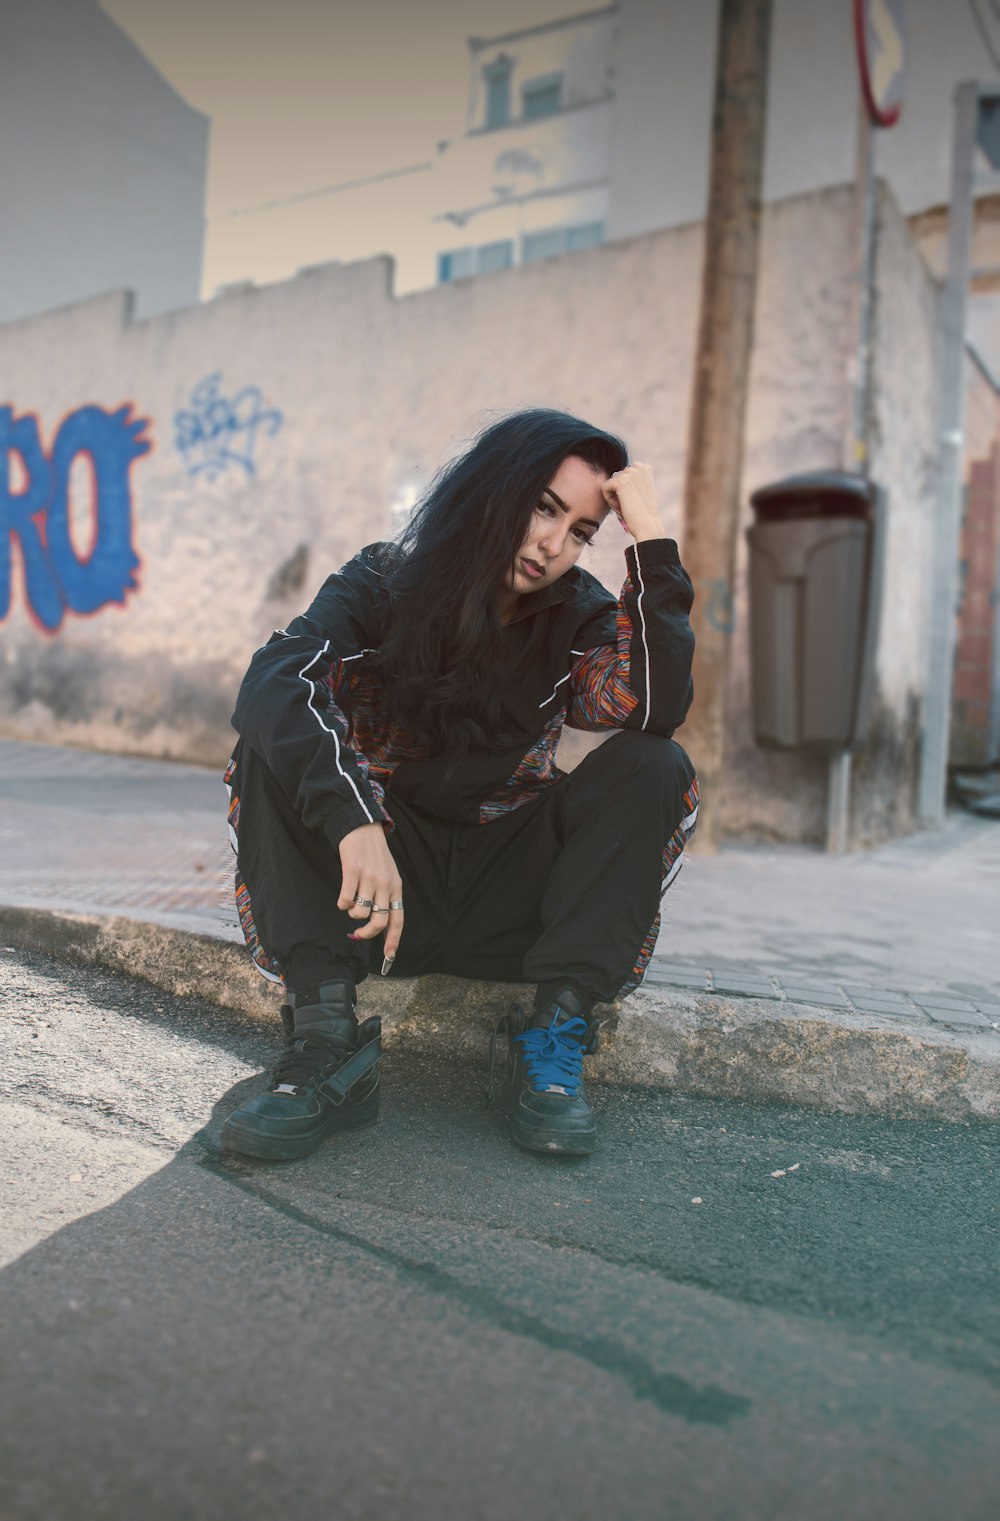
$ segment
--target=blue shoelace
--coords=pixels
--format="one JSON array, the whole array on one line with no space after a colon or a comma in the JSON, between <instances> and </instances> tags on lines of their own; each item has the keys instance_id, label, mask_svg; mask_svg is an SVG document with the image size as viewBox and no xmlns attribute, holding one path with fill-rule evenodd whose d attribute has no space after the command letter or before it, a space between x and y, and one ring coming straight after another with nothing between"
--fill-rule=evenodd
<instances>
[{"instance_id":1,"label":"blue shoelace","mask_svg":"<svg viewBox=\"0 0 1000 1521\"><path fill-rule=\"evenodd\" d=\"M548 1028L530 1028L513 1037L520 1046L531 1082L535 1091L544 1092L554 1088L563 1090L570 1097L575 1096L582 1076L583 1040L588 1032L587 1021L575 1016L556 1026L555 1018Z\"/></svg>"}]
</instances>

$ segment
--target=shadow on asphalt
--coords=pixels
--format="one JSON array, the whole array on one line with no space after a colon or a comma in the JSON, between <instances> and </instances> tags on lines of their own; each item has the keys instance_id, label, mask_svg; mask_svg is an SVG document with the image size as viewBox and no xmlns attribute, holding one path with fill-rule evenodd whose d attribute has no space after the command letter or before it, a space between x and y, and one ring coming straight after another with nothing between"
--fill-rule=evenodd
<instances>
[{"instance_id":1,"label":"shadow on asphalt","mask_svg":"<svg viewBox=\"0 0 1000 1521\"><path fill-rule=\"evenodd\" d=\"M590 1158L551 1158L522 1152L509 1141L503 1091L485 1105L489 1028L484 1024L482 1063L432 1061L395 1046L384 1058L382 1116L375 1128L333 1137L311 1157L293 1163L263 1163L221 1155L217 1140L226 1115L262 1086L261 1075L239 1081L212 1108L208 1120L166 1168L107 1210L66 1227L36 1252L78 1231L127 1238L131 1209L145 1221L159 1208L154 1191L175 1166L182 1169L191 1202L210 1177L234 1200L256 1199L263 1208L333 1241L342 1211L375 1211L390 1235L394 1227L517 1239L550 1249L578 1251L610 1265L656 1273L667 1281L887 1339L918 1357L934 1357L1000 1384L1000 1304L995 1283L1000 1231L1000 1126L884 1119L595 1084L590 1088L600 1133ZM264 1072L280 1050L280 1021L271 1030L244 1016L94 969L85 970L92 996L111 1009L222 1048ZM354 1246L382 1262L379 1234L354 1241Z\"/></svg>"},{"instance_id":2,"label":"shadow on asphalt","mask_svg":"<svg viewBox=\"0 0 1000 1521\"><path fill-rule=\"evenodd\" d=\"M936 1506L971 1482L986 1496L986 1442L973 1414L1000 1386L1000 1319L995 1284L1000 1129L877 1120L601 1086L592 1090L601 1130L593 1157L561 1160L523 1154L509 1143L502 1106L485 1108L487 1031L481 1067L387 1054L382 1119L372 1129L335 1137L303 1162L262 1164L219 1154L223 1119L262 1083L259 1075L233 1083L173 1159L113 1204L60 1229L0 1273L6 1325L0 1359L9 1394L0 1435L0 1466L18 1490L17 1518L80 1514L166 1521L220 1504L253 1518L300 1501L364 1518L393 1513L417 1490L426 1515L445 1513L456 1473L479 1497L477 1515L659 1515L672 1483L685 1497L677 1517L716 1515L711 1498L728 1483L722 1452L738 1452L739 1486L792 1500L757 1512L791 1517L807 1493L811 1515L887 1516L899 1474L885 1453L903 1451L907 1486ZM265 1069L279 1048L279 1034L191 999L175 999L104 973L86 972L90 996L105 1007L220 1046ZM858 1487L851 1503L816 1486L816 1473ZM585 1472L586 1505L559 1502ZM955 1515L995 1515L988 1502ZM489 1508L498 1484L508 1504Z\"/></svg>"}]
</instances>

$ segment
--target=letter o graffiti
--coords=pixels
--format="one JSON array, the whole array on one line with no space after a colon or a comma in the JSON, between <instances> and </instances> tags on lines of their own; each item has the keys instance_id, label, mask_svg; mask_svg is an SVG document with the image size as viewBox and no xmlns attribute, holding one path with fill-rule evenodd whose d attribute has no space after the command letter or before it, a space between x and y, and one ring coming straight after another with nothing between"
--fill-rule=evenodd
<instances>
[{"instance_id":1,"label":"letter o graffiti","mask_svg":"<svg viewBox=\"0 0 1000 1521\"><path fill-rule=\"evenodd\" d=\"M47 459L40 443L36 420L29 415L15 420L10 406L0 409L0 622L9 614L12 538L18 537L25 569L25 589L30 612L47 631L57 630L66 610L79 614L92 613L111 602L124 604L127 592L136 589L140 561L134 546L130 471L133 461L150 450L150 442L142 436L149 420L131 417L130 405L113 411L87 404L63 419ZM92 548L85 557L78 554L72 540L70 520L70 478L73 461L84 453L92 465L95 496L95 533ZM20 456L28 481L23 493L10 490L10 455Z\"/></svg>"}]
</instances>

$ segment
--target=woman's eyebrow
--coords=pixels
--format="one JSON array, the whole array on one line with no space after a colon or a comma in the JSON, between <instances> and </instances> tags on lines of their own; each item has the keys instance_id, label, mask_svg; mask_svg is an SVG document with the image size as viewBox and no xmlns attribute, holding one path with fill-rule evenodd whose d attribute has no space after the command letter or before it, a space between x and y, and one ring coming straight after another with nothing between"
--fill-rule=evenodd
<instances>
[{"instance_id":1,"label":"woman's eyebrow","mask_svg":"<svg viewBox=\"0 0 1000 1521\"><path fill-rule=\"evenodd\" d=\"M566 503L561 499L555 491L547 487L543 493L551 496L564 512L569 512L570 510ZM597 531L601 526L597 521L585 518L580 518L578 522L587 524Z\"/></svg>"}]
</instances>

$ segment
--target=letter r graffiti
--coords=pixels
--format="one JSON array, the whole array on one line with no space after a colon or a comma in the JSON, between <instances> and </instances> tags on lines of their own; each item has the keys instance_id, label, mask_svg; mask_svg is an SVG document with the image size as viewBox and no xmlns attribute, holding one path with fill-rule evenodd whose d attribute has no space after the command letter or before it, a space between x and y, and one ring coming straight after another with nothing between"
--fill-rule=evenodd
<instances>
[{"instance_id":1,"label":"letter r graffiti","mask_svg":"<svg viewBox=\"0 0 1000 1521\"><path fill-rule=\"evenodd\" d=\"M24 566L26 595L33 612L46 629L55 630L63 620L63 606L55 576L50 565L38 516L44 513L51 493L52 469L42 449L34 417L27 416L14 421L12 407L4 406L0 408L0 607L0 622L8 616L10 607L14 535L18 538ZM27 482L22 493L11 490L11 455L20 456Z\"/></svg>"}]
</instances>

